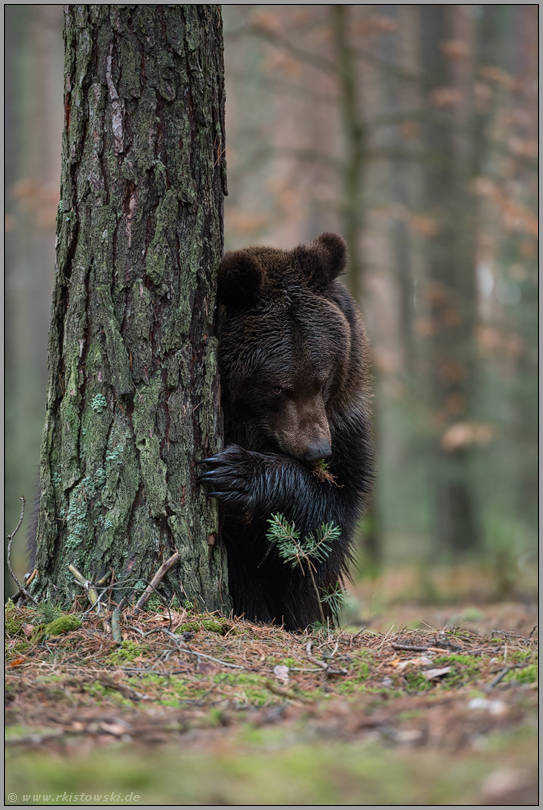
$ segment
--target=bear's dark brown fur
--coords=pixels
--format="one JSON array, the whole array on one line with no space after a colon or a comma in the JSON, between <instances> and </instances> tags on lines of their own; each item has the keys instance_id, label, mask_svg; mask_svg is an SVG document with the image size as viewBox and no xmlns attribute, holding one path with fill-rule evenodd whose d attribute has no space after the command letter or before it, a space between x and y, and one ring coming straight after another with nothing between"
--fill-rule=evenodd
<instances>
[{"instance_id":1,"label":"bear's dark brown fur","mask_svg":"<svg viewBox=\"0 0 543 810\"><path fill-rule=\"evenodd\" d=\"M326 560L316 565L315 579L321 592L337 585L351 558L353 533L372 480L371 430L368 397L368 347L364 329L351 296L336 279L346 266L347 252L343 238L327 232L307 246L286 251L258 246L225 254L219 268L218 303L224 305L219 334L219 360L225 428L225 450L205 462L208 469L201 477L222 506L223 536L228 550L229 586L236 614L257 621L283 623L289 629L302 629L321 618L321 610L309 572L284 563L266 539L270 515L280 512L305 538L325 523L335 523L342 531ZM325 459L335 481L319 478L312 467L318 459ZM329 608L323 603L325 616L332 616Z\"/></svg>"}]
</instances>

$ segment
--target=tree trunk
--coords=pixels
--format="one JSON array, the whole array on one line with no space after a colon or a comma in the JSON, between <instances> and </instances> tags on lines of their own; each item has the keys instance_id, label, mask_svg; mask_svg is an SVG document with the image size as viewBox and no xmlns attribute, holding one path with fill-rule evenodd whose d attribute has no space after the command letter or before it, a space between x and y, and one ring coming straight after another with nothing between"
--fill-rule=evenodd
<instances>
[{"instance_id":1,"label":"tree trunk","mask_svg":"<svg viewBox=\"0 0 543 810\"><path fill-rule=\"evenodd\" d=\"M349 19L347 6L341 4L330 6L333 40L336 53L338 76L338 90L345 156L343 160L342 183L341 218L343 234L349 248L348 285L355 300L360 302L362 297L363 275L362 259L360 253L360 244L364 221L362 194L363 174L365 166L366 133L357 92L356 69L355 60L349 38Z\"/></svg>"},{"instance_id":2,"label":"tree trunk","mask_svg":"<svg viewBox=\"0 0 543 810\"><path fill-rule=\"evenodd\" d=\"M336 56L339 104L344 142L344 155L341 180L341 211L340 215L341 229L348 246L349 256L348 273L346 281L350 291L361 308L364 288L364 264L361 251L361 245L365 222L363 199L364 174L367 161L366 155L367 135L360 97L355 56L350 39L352 21L347 4L330 5L332 37ZM361 540L366 566L376 569L382 561L382 541L381 522L377 507L376 485L363 519ZM373 414L374 441L378 442L377 407Z\"/></svg>"},{"instance_id":3,"label":"tree trunk","mask_svg":"<svg viewBox=\"0 0 543 810\"><path fill-rule=\"evenodd\" d=\"M20 512L20 495L34 502L37 484L36 463L39 453L47 375L47 335L53 286L55 225L58 202L60 170L60 141L62 130L62 53L59 47L62 29L62 8L54 5L13 5L6 6L5 67L6 96L5 101L5 276L5 465L9 473L5 478L5 531L11 533L17 523ZM24 535L22 529L15 538L11 558L16 575L20 578L27 569ZM5 566L7 594L18 589Z\"/></svg>"},{"instance_id":4,"label":"tree trunk","mask_svg":"<svg viewBox=\"0 0 543 810\"><path fill-rule=\"evenodd\" d=\"M176 549L181 557L164 579L168 591L210 610L229 610L224 552L219 541L217 507L198 487L196 461L220 449L216 339L214 333L215 272L223 250L222 212L225 189L222 19L219 5L126 5L69 5L65 7L65 124L62 147L61 199L57 222L57 265L49 343L49 381L41 457L41 498L37 537L38 595L66 604L78 592L66 567L71 563L88 579L101 577L111 569L119 583L118 598L138 582L137 590Z\"/></svg>"},{"instance_id":5,"label":"tree trunk","mask_svg":"<svg viewBox=\"0 0 543 810\"><path fill-rule=\"evenodd\" d=\"M421 7L423 65L429 99L437 110L425 126L426 147L431 158L425 177L426 208L437 220L436 233L428 239L429 284L428 293L432 330L429 341L432 375L429 394L436 433L433 475L435 528L438 552L446 551L454 553L477 550L481 541L479 514L472 465L473 447L468 445L448 446L441 441L448 428L473 418L473 402L477 376L474 334L476 322L475 253L476 208L474 195L470 186L481 158L477 127L470 94L473 86L473 65L466 59L461 69L454 69L452 60L446 56L446 45L454 36L453 16L461 7L432 5ZM446 96L451 84L457 94L450 103ZM461 41L468 42L469 36L464 30Z\"/></svg>"}]
</instances>

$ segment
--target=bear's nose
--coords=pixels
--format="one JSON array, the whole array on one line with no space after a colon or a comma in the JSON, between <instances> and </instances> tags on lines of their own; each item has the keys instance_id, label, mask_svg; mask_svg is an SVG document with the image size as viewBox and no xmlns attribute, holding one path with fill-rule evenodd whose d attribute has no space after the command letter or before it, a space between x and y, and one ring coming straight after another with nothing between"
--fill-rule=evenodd
<instances>
[{"instance_id":1,"label":"bear's nose","mask_svg":"<svg viewBox=\"0 0 543 810\"><path fill-rule=\"evenodd\" d=\"M326 459L330 457L332 453L330 445L326 440L308 445L303 454L302 459L307 462L312 462Z\"/></svg>"}]
</instances>

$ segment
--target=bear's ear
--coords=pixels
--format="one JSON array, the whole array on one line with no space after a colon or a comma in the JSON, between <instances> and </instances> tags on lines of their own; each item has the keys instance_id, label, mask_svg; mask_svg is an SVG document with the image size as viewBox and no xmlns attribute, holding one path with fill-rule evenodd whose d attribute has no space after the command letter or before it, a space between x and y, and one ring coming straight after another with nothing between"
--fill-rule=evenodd
<instances>
[{"instance_id":1,"label":"bear's ear","mask_svg":"<svg viewBox=\"0 0 543 810\"><path fill-rule=\"evenodd\" d=\"M333 233L324 233L316 239L307 247L301 246L294 251L300 263L309 284L317 289L323 290L342 273L345 269L348 258L348 254L346 242L340 235Z\"/></svg>"},{"instance_id":2,"label":"bear's ear","mask_svg":"<svg viewBox=\"0 0 543 810\"><path fill-rule=\"evenodd\" d=\"M312 246L321 260L324 271L328 281L332 281L344 272L348 258L348 254L347 245L343 237L334 233L328 232L323 234L313 241Z\"/></svg>"},{"instance_id":3,"label":"bear's ear","mask_svg":"<svg viewBox=\"0 0 543 810\"><path fill-rule=\"evenodd\" d=\"M263 290L265 279L265 272L258 260L249 252L245 250L226 252L221 261L218 270L218 280L217 301L226 305L228 309L240 309L253 306L259 299Z\"/></svg>"}]
</instances>

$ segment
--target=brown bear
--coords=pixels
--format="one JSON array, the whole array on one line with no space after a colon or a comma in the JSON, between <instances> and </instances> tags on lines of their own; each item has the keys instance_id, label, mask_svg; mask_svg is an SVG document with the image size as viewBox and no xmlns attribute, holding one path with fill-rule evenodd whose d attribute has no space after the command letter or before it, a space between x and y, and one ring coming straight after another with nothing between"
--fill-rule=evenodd
<instances>
[{"instance_id":1,"label":"brown bear","mask_svg":"<svg viewBox=\"0 0 543 810\"><path fill-rule=\"evenodd\" d=\"M334 233L324 233L311 244L288 251L263 247L253 247L224 254L218 270L219 338L219 366L226 449L202 462L208 466L200 479L221 504L222 532L228 555L229 587L236 615L255 621L276 622L291 630L301 630L324 617L334 620L333 609L317 595L334 589L346 573L352 556L353 534L372 481L373 470L369 397L368 343L362 323L350 293L335 279L346 269L347 249L344 240ZM342 531L326 558L314 563L313 578L306 567L286 564L267 538L270 517L279 512L299 531L302 539L316 532L322 524L334 523ZM315 463L325 459L328 471L321 476Z\"/></svg>"}]
</instances>

